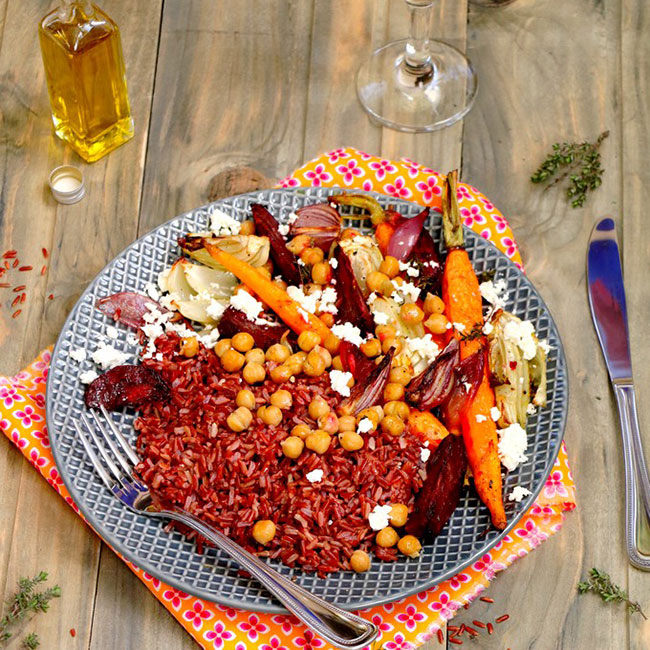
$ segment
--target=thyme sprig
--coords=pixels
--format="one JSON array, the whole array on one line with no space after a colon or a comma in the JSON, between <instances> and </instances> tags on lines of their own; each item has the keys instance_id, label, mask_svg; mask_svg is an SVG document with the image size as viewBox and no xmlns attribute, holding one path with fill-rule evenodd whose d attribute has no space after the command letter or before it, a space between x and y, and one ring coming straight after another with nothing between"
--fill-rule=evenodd
<instances>
[{"instance_id":1,"label":"thyme sprig","mask_svg":"<svg viewBox=\"0 0 650 650\"><path fill-rule=\"evenodd\" d=\"M460 335L460 341L469 341L477 339L482 337L483 333L482 324L476 323L470 331Z\"/></svg>"},{"instance_id":2,"label":"thyme sprig","mask_svg":"<svg viewBox=\"0 0 650 650\"><path fill-rule=\"evenodd\" d=\"M626 591L613 583L610 577L607 573L596 568L592 568L586 580L578 583L577 588L580 594L583 594L590 591L600 596L604 602L625 603L627 609L630 614L639 613L647 620L645 613L643 612L639 603L631 601Z\"/></svg>"},{"instance_id":3,"label":"thyme sprig","mask_svg":"<svg viewBox=\"0 0 650 650\"><path fill-rule=\"evenodd\" d=\"M23 640L21 645L29 650L35 650L40 644L40 639L36 633L29 633Z\"/></svg>"},{"instance_id":4,"label":"thyme sprig","mask_svg":"<svg viewBox=\"0 0 650 650\"><path fill-rule=\"evenodd\" d=\"M46 612L49 607L49 601L61 595L60 587L56 585L41 592L36 591L36 587L46 581L48 576L46 572L42 571L32 578L21 578L18 582L18 590L8 603L8 612L0 620L0 644L6 642L13 634L8 630L25 618L30 613ZM31 642L38 642L38 638L34 635L28 635L25 640L32 636Z\"/></svg>"},{"instance_id":5,"label":"thyme sprig","mask_svg":"<svg viewBox=\"0 0 650 650\"><path fill-rule=\"evenodd\" d=\"M571 205L575 208L583 206L588 192L601 186L603 171L599 149L604 139L608 137L610 131L603 131L595 142L568 143L568 142L554 144L551 152L537 170L530 178L533 183L543 183L549 181L545 189L561 182L568 177L570 182L566 190L567 199L571 200ZM561 169L565 169L558 177L549 182Z\"/></svg>"}]
</instances>

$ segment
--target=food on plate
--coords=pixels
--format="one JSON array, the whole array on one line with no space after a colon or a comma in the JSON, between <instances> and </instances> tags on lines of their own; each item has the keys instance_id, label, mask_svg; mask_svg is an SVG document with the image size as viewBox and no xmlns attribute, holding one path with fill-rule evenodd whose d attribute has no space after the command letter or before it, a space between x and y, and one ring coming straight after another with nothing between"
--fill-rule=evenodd
<instances>
[{"instance_id":1,"label":"food on plate","mask_svg":"<svg viewBox=\"0 0 650 650\"><path fill-rule=\"evenodd\" d=\"M141 365L125 365L126 353L102 341L102 375L93 380L92 371L85 371L87 407L138 407L138 472L159 502L174 503L212 524L251 551L322 575L343 569L365 572L377 561L418 558L424 543L443 532L464 491L474 485L498 529L507 525L502 496L502 466L509 470L526 461L526 418L545 403L546 344L537 340L532 325L505 311L504 287L497 278L480 284L465 250L456 197L456 174L448 176L443 221L447 256L441 257L426 225L432 214L428 207L409 220L369 195L339 194L322 203L304 206L281 224L264 205L252 204L250 219L242 223L215 208L206 231L179 238L181 256L140 294L125 292L97 300L97 307L110 318L134 330L126 341L142 344ZM111 324L106 331L109 339L117 331ZM70 354L87 364L85 354Z\"/></svg>"}]
</instances>

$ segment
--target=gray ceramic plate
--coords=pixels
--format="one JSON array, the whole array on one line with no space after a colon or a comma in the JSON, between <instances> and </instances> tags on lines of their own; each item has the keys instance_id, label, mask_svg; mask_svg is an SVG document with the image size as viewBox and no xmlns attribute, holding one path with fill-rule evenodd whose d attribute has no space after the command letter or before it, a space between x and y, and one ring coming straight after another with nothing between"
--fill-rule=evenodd
<instances>
[{"instance_id":1,"label":"gray ceramic plate","mask_svg":"<svg viewBox=\"0 0 650 650\"><path fill-rule=\"evenodd\" d=\"M176 238L190 231L205 230L211 209L218 207L240 219L248 218L250 203L264 202L281 222L300 206L321 201L338 190L332 188L268 190L232 197L192 211L163 224L129 246L104 269L87 288L68 317L55 348L47 386L47 420L54 457L67 489L91 525L114 549L152 575L185 592L229 606L268 612L284 611L256 582L238 575L238 567L222 553L210 548L202 554L178 532L167 533L159 522L128 511L105 489L86 457L71 422L82 412L84 387L79 380L80 373L93 367L92 361L76 362L69 356L70 349L83 348L92 353L110 321L93 307L96 299L123 290L140 291L179 256ZM547 339L551 347L548 362L548 406L528 419L528 460L505 479L505 494L519 484L533 493L509 512L509 526L504 532L489 530L489 516L471 488L465 490L460 504L442 534L415 559L404 559L390 563L375 561L367 573L338 572L325 579L275 564L282 573L294 577L302 586L348 610L390 602L432 586L458 572L486 552L513 528L542 488L559 451L566 420L568 397L566 366L558 331L545 304L525 275L494 246L472 232L466 231L467 248L477 272L496 268L496 277L508 280L507 308L522 318L532 320L541 339ZM392 203L405 216L415 216L422 208L414 203L374 194L382 204ZM137 358L138 348L127 343L127 331L121 327L115 347ZM132 425L134 412L115 413L123 431L134 440ZM429 226L437 242L440 236L440 215L434 215Z\"/></svg>"}]
</instances>

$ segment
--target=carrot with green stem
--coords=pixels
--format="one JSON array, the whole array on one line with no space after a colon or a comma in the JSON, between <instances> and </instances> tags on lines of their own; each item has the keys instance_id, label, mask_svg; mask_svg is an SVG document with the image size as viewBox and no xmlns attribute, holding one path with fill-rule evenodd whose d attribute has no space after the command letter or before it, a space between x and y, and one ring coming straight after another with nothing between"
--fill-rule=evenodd
<instances>
[{"instance_id":1,"label":"carrot with green stem","mask_svg":"<svg viewBox=\"0 0 650 650\"><path fill-rule=\"evenodd\" d=\"M290 297L287 292L262 275L258 270L247 263L225 252L205 238L203 242L205 248L216 261L237 277L240 281L254 292L262 302L275 312L282 321L295 332L299 334L304 331L313 331L319 335L322 344L331 332L328 327L316 316L308 312L297 302Z\"/></svg>"},{"instance_id":2,"label":"carrot with green stem","mask_svg":"<svg viewBox=\"0 0 650 650\"><path fill-rule=\"evenodd\" d=\"M457 171L448 173L443 204L443 229L447 252L442 284L442 291L446 316L455 325L454 334L460 341L460 359L465 359L477 351L486 349L485 337L462 340L462 332L469 332L483 327L482 301L477 277L465 248L462 224L457 201ZM506 518L503 502L503 491L496 425L491 416L491 408L495 406L495 396L489 382L489 370L486 362L481 383L472 402L467 407L461 419L461 427L470 466L478 495L490 512L493 525L499 529L505 528Z\"/></svg>"}]
</instances>

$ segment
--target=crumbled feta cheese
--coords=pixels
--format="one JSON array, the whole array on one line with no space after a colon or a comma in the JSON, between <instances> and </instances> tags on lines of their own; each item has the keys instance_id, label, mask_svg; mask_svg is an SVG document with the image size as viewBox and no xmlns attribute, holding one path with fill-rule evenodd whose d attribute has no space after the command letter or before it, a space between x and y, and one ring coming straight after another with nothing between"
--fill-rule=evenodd
<instances>
[{"instance_id":1,"label":"crumbled feta cheese","mask_svg":"<svg viewBox=\"0 0 650 650\"><path fill-rule=\"evenodd\" d=\"M307 479L310 483L317 483L322 481L323 475L324 473L322 469L315 469L305 475Z\"/></svg>"},{"instance_id":2,"label":"crumbled feta cheese","mask_svg":"<svg viewBox=\"0 0 650 650\"><path fill-rule=\"evenodd\" d=\"M294 212L292 212L288 217L287 222L290 226L291 225L298 219L298 215Z\"/></svg>"},{"instance_id":3,"label":"crumbled feta cheese","mask_svg":"<svg viewBox=\"0 0 650 650\"><path fill-rule=\"evenodd\" d=\"M335 258L333 258L329 260L330 267L333 269L337 269L338 267L338 260Z\"/></svg>"},{"instance_id":4,"label":"crumbled feta cheese","mask_svg":"<svg viewBox=\"0 0 650 650\"><path fill-rule=\"evenodd\" d=\"M520 321L510 320L503 329L504 339L514 341L521 350L525 359L530 360L535 357L537 344L533 324L529 321Z\"/></svg>"},{"instance_id":5,"label":"crumbled feta cheese","mask_svg":"<svg viewBox=\"0 0 650 650\"><path fill-rule=\"evenodd\" d=\"M452 324L453 326L458 332L463 333L466 329L466 325L462 323L458 322L453 322Z\"/></svg>"},{"instance_id":6,"label":"crumbled feta cheese","mask_svg":"<svg viewBox=\"0 0 650 650\"><path fill-rule=\"evenodd\" d=\"M297 311L305 322L306 323L310 323L309 314L303 307L298 307Z\"/></svg>"},{"instance_id":7,"label":"crumbled feta cheese","mask_svg":"<svg viewBox=\"0 0 650 650\"><path fill-rule=\"evenodd\" d=\"M551 349L551 348L546 339L538 341L539 348L540 347L547 356Z\"/></svg>"},{"instance_id":8,"label":"crumbled feta cheese","mask_svg":"<svg viewBox=\"0 0 650 650\"><path fill-rule=\"evenodd\" d=\"M451 322L447 322L445 328L447 330L451 329L453 326Z\"/></svg>"},{"instance_id":9,"label":"crumbled feta cheese","mask_svg":"<svg viewBox=\"0 0 650 650\"><path fill-rule=\"evenodd\" d=\"M331 328L331 332L340 339L347 341L355 345L360 346L363 342L360 329L348 322L335 325Z\"/></svg>"},{"instance_id":10,"label":"crumbled feta cheese","mask_svg":"<svg viewBox=\"0 0 650 650\"><path fill-rule=\"evenodd\" d=\"M472 384L468 382L463 382L463 384L466 393L470 393L470 392L472 388Z\"/></svg>"},{"instance_id":11,"label":"crumbled feta cheese","mask_svg":"<svg viewBox=\"0 0 650 650\"><path fill-rule=\"evenodd\" d=\"M509 495L508 498L509 501L514 501L518 503L522 501L525 497L533 494L529 490L525 488L520 486L516 486Z\"/></svg>"},{"instance_id":12,"label":"crumbled feta cheese","mask_svg":"<svg viewBox=\"0 0 650 650\"><path fill-rule=\"evenodd\" d=\"M489 322L486 322L483 327L483 332L486 336L490 334L491 334L494 329L493 325Z\"/></svg>"},{"instance_id":13,"label":"crumbled feta cheese","mask_svg":"<svg viewBox=\"0 0 650 650\"><path fill-rule=\"evenodd\" d=\"M176 302L181 299L179 295L175 293L169 293L169 294L162 296L159 301L159 304L166 309L170 311L174 311L177 309Z\"/></svg>"},{"instance_id":14,"label":"crumbled feta cheese","mask_svg":"<svg viewBox=\"0 0 650 650\"><path fill-rule=\"evenodd\" d=\"M477 414L475 417L477 423L480 423L488 420L488 419L485 415L481 414Z\"/></svg>"},{"instance_id":15,"label":"crumbled feta cheese","mask_svg":"<svg viewBox=\"0 0 650 650\"><path fill-rule=\"evenodd\" d=\"M160 293L156 285L152 282L148 282L145 286L144 290L147 295L154 301L158 301L160 297Z\"/></svg>"},{"instance_id":16,"label":"crumbled feta cheese","mask_svg":"<svg viewBox=\"0 0 650 650\"><path fill-rule=\"evenodd\" d=\"M407 276L412 277L419 277L420 273L420 271L416 268L411 266L406 270Z\"/></svg>"},{"instance_id":17,"label":"crumbled feta cheese","mask_svg":"<svg viewBox=\"0 0 650 650\"><path fill-rule=\"evenodd\" d=\"M416 353L420 355L428 365L431 362L439 355L440 349L438 345L434 342L430 333L426 333L423 337L410 337L405 339L405 346L407 354L410 356Z\"/></svg>"},{"instance_id":18,"label":"crumbled feta cheese","mask_svg":"<svg viewBox=\"0 0 650 650\"><path fill-rule=\"evenodd\" d=\"M384 325L388 324L389 320L389 317L387 313L376 311L378 312L373 312L373 316L375 324L378 325Z\"/></svg>"},{"instance_id":19,"label":"crumbled feta cheese","mask_svg":"<svg viewBox=\"0 0 650 650\"><path fill-rule=\"evenodd\" d=\"M537 410L533 404L531 403L530 402L527 406L526 410L527 414L532 415L534 415L537 411Z\"/></svg>"},{"instance_id":20,"label":"crumbled feta cheese","mask_svg":"<svg viewBox=\"0 0 650 650\"><path fill-rule=\"evenodd\" d=\"M219 209L214 209L210 217L210 230L217 236L222 236L235 235L239 234L241 227L241 223Z\"/></svg>"},{"instance_id":21,"label":"crumbled feta cheese","mask_svg":"<svg viewBox=\"0 0 650 650\"><path fill-rule=\"evenodd\" d=\"M495 422L499 420L501 416L501 411L495 406L490 409L490 415L493 421L495 421Z\"/></svg>"},{"instance_id":22,"label":"crumbled feta cheese","mask_svg":"<svg viewBox=\"0 0 650 650\"><path fill-rule=\"evenodd\" d=\"M126 353L120 352L110 345L103 342L101 342L96 350L92 355L92 359L96 364L100 366L102 370L107 370L124 363L130 356Z\"/></svg>"},{"instance_id":23,"label":"crumbled feta cheese","mask_svg":"<svg viewBox=\"0 0 650 650\"><path fill-rule=\"evenodd\" d=\"M420 451L420 455L421 461L426 463L430 457L431 453L430 449L426 448L427 447L422 447Z\"/></svg>"},{"instance_id":24,"label":"crumbled feta cheese","mask_svg":"<svg viewBox=\"0 0 650 650\"><path fill-rule=\"evenodd\" d=\"M157 352L155 355L155 360L161 362L164 360L164 356L163 356L162 352Z\"/></svg>"},{"instance_id":25,"label":"crumbled feta cheese","mask_svg":"<svg viewBox=\"0 0 650 650\"><path fill-rule=\"evenodd\" d=\"M278 230L282 236L286 237L289 233L291 227L287 224L279 224L278 229Z\"/></svg>"},{"instance_id":26,"label":"crumbled feta cheese","mask_svg":"<svg viewBox=\"0 0 650 650\"><path fill-rule=\"evenodd\" d=\"M332 389L345 397L350 396L350 388L348 384L353 377L352 373L336 370L331 370L329 374Z\"/></svg>"},{"instance_id":27,"label":"crumbled feta cheese","mask_svg":"<svg viewBox=\"0 0 650 650\"><path fill-rule=\"evenodd\" d=\"M497 308L503 309L505 306L505 302L500 295L500 292L491 279L487 281L483 282L478 286L482 297L485 301Z\"/></svg>"},{"instance_id":28,"label":"crumbled feta cheese","mask_svg":"<svg viewBox=\"0 0 650 650\"><path fill-rule=\"evenodd\" d=\"M361 434L370 432L374 430L374 425L372 421L368 418L364 416L359 422L357 426L357 433Z\"/></svg>"},{"instance_id":29,"label":"crumbled feta cheese","mask_svg":"<svg viewBox=\"0 0 650 650\"><path fill-rule=\"evenodd\" d=\"M321 290L316 290L308 295L305 294L303 288L295 286L288 286L286 290L287 293L291 299L297 302L309 313L314 314L317 309L319 299L321 296Z\"/></svg>"},{"instance_id":30,"label":"crumbled feta cheese","mask_svg":"<svg viewBox=\"0 0 650 650\"><path fill-rule=\"evenodd\" d=\"M416 302L420 294L420 289L412 283L406 282L399 283L392 279L392 283L395 289L391 297L396 303L401 304L405 302Z\"/></svg>"},{"instance_id":31,"label":"crumbled feta cheese","mask_svg":"<svg viewBox=\"0 0 650 650\"><path fill-rule=\"evenodd\" d=\"M89 384L93 382L93 381L99 377L98 373L93 370L88 370L80 373L80 381L84 384Z\"/></svg>"},{"instance_id":32,"label":"crumbled feta cheese","mask_svg":"<svg viewBox=\"0 0 650 650\"><path fill-rule=\"evenodd\" d=\"M70 351L69 356L74 360L78 362L82 362L87 358L87 354L85 349L81 348L78 348Z\"/></svg>"},{"instance_id":33,"label":"crumbled feta cheese","mask_svg":"<svg viewBox=\"0 0 650 650\"><path fill-rule=\"evenodd\" d=\"M246 316L248 320L255 321L255 320L263 310L263 306L261 302L257 300L246 291L242 290L233 295L230 299L230 305L236 309L243 312Z\"/></svg>"},{"instance_id":34,"label":"crumbled feta cheese","mask_svg":"<svg viewBox=\"0 0 650 650\"><path fill-rule=\"evenodd\" d=\"M321 293L318 305L318 310L321 312L325 312L335 314L339 311L336 306L336 302L338 297L335 287L326 287Z\"/></svg>"},{"instance_id":35,"label":"crumbled feta cheese","mask_svg":"<svg viewBox=\"0 0 650 650\"><path fill-rule=\"evenodd\" d=\"M118 338L118 331L114 326L108 325L106 328L106 335L109 339L113 339L114 340Z\"/></svg>"},{"instance_id":36,"label":"crumbled feta cheese","mask_svg":"<svg viewBox=\"0 0 650 650\"><path fill-rule=\"evenodd\" d=\"M206 314L214 320L219 320L226 308L226 305L221 301L212 298L206 307Z\"/></svg>"},{"instance_id":37,"label":"crumbled feta cheese","mask_svg":"<svg viewBox=\"0 0 650 650\"><path fill-rule=\"evenodd\" d=\"M135 345L139 344L139 340L137 336L133 333L129 333L127 336L127 343L130 345Z\"/></svg>"},{"instance_id":38,"label":"crumbled feta cheese","mask_svg":"<svg viewBox=\"0 0 650 650\"><path fill-rule=\"evenodd\" d=\"M388 505L379 506L377 504L368 516L368 521L371 529L378 531L389 526L392 507L389 503Z\"/></svg>"},{"instance_id":39,"label":"crumbled feta cheese","mask_svg":"<svg viewBox=\"0 0 650 650\"><path fill-rule=\"evenodd\" d=\"M170 267L163 270L158 274L157 279L157 283L160 291L164 292L168 291L168 278L171 271L171 267Z\"/></svg>"},{"instance_id":40,"label":"crumbled feta cheese","mask_svg":"<svg viewBox=\"0 0 650 650\"><path fill-rule=\"evenodd\" d=\"M215 328L205 334L199 336L199 341L207 348L211 349L215 346L219 339L219 330Z\"/></svg>"},{"instance_id":41,"label":"crumbled feta cheese","mask_svg":"<svg viewBox=\"0 0 650 650\"><path fill-rule=\"evenodd\" d=\"M528 457L524 454L528 445L525 431L517 422L504 429L498 430L499 440L498 447L499 457L502 463L508 470L513 471L522 462L526 461Z\"/></svg>"},{"instance_id":42,"label":"crumbled feta cheese","mask_svg":"<svg viewBox=\"0 0 650 650\"><path fill-rule=\"evenodd\" d=\"M366 301L369 306L371 307L378 298L379 297L377 293L375 292L371 292Z\"/></svg>"}]
</instances>

